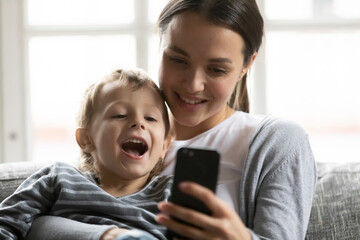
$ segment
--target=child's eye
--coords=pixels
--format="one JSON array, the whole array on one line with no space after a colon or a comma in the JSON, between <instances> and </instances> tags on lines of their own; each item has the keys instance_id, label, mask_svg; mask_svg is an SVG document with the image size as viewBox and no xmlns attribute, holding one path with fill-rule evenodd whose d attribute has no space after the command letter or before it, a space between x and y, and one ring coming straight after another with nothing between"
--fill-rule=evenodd
<instances>
[{"instance_id":1,"label":"child's eye","mask_svg":"<svg viewBox=\"0 0 360 240\"><path fill-rule=\"evenodd\" d=\"M112 118L119 119L125 118L126 116L127 115L119 114L117 115L112 116Z\"/></svg>"},{"instance_id":2,"label":"child's eye","mask_svg":"<svg viewBox=\"0 0 360 240\"><path fill-rule=\"evenodd\" d=\"M157 122L157 120L155 118L151 117L145 117L145 120L152 122Z\"/></svg>"}]
</instances>

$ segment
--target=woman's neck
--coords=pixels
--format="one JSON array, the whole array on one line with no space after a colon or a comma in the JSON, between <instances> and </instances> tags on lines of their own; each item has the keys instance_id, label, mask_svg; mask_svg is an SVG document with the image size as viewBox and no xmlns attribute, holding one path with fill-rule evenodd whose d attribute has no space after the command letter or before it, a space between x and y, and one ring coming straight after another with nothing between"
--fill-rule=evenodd
<instances>
[{"instance_id":1,"label":"woman's neck","mask_svg":"<svg viewBox=\"0 0 360 240\"><path fill-rule=\"evenodd\" d=\"M211 117L194 126L185 126L180 123L176 121L176 120L172 115L171 118L172 131L175 140L185 140L190 139L214 127L222 122L230 116L235 112L234 110L227 106L222 112Z\"/></svg>"}]
</instances>

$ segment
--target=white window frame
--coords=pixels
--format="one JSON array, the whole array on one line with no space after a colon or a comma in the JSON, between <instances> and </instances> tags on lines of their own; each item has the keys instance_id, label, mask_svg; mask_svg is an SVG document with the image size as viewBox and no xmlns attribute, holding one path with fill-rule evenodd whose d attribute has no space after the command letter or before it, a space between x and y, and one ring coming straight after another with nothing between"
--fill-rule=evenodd
<instances>
[{"instance_id":1,"label":"white window frame","mask_svg":"<svg viewBox=\"0 0 360 240\"><path fill-rule=\"evenodd\" d=\"M27 153L26 144L27 133L26 132L26 114L25 105L26 99L24 79L24 53L23 49L24 43L23 41L22 0L0 0L0 30L1 41L0 50L1 54L0 79L1 92L0 109L1 124L0 129L0 162L12 162L26 160Z\"/></svg>"}]
</instances>

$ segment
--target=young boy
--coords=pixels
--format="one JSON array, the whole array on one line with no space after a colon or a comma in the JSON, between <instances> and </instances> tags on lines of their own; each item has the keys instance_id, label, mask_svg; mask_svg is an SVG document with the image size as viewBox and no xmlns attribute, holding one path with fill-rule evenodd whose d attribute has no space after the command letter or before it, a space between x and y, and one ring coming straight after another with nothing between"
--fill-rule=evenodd
<instances>
[{"instance_id":1,"label":"young boy","mask_svg":"<svg viewBox=\"0 0 360 240\"><path fill-rule=\"evenodd\" d=\"M0 204L0 239L12 239L25 238L35 218L41 215L53 215L93 224L110 225L126 229L139 229L147 231L159 239L165 239L165 228L156 224L155 217L158 212L157 203L168 199L172 183L171 178L166 176L157 176L161 168L163 158L170 143L168 135L169 131L169 121L166 106L159 90L156 85L146 74L139 70L117 70L102 81L89 87L85 94L78 121L79 127L76 131L76 140L81 149L83 162L78 170L71 166L64 163L56 163L40 170L28 178L14 193Z\"/></svg>"}]
</instances>

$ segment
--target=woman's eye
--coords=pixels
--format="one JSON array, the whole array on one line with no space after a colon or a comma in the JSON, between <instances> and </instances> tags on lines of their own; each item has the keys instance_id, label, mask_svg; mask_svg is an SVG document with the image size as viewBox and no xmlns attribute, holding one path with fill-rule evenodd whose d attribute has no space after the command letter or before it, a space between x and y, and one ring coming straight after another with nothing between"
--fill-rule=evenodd
<instances>
[{"instance_id":1,"label":"woman's eye","mask_svg":"<svg viewBox=\"0 0 360 240\"><path fill-rule=\"evenodd\" d=\"M126 116L127 115L119 114L117 115L112 116L112 118L119 119L125 118Z\"/></svg>"},{"instance_id":2,"label":"woman's eye","mask_svg":"<svg viewBox=\"0 0 360 240\"><path fill-rule=\"evenodd\" d=\"M155 118L151 117L145 117L145 120L152 122L157 122L157 120Z\"/></svg>"},{"instance_id":3,"label":"woman's eye","mask_svg":"<svg viewBox=\"0 0 360 240\"><path fill-rule=\"evenodd\" d=\"M225 74L228 72L224 69L220 68L209 68L210 71L214 73L220 75Z\"/></svg>"},{"instance_id":4,"label":"woman's eye","mask_svg":"<svg viewBox=\"0 0 360 240\"><path fill-rule=\"evenodd\" d=\"M172 57L171 59L170 57L170 60L176 63L182 64L186 64L186 63L183 59L177 58Z\"/></svg>"}]
</instances>

